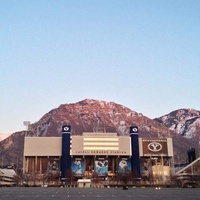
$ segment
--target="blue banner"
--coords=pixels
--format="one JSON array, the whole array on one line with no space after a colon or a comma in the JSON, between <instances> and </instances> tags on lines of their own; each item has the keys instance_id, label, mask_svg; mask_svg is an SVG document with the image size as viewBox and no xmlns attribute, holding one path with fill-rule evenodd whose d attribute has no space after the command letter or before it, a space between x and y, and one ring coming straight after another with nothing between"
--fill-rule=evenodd
<instances>
[{"instance_id":1,"label":"blue banner","mask_svg":"<svg viewBox=\"0 0 200 200\"><path fill-rule=\"evenodd\" d=\"M83 176L85 171L84 168L84 163L83 158L74 158L71 164L72 174L75 176Z\"/></svg>"},{"instance_id":2,"label":"blue banner","mask_svg":"<svg viewBox=\"0 0 200 200\"><path fill-rule=\"evenodd\" d=\"M118 169L119 173L123 173L121 174L126 173L127 173L131 172L131 162L130 158L119 158L118 163Z\"/></svg>"},{"instance_id":3,"label":"blue banner","mask_svg":"<svg viewBox=\"0 0 200 200\"><path fill-rule=\"evenodd\" d=\"M94 170L96 174L96 175L101 176L107 176L108 174L108 160L106 160L103 158L97 158L99 159L95 160L95 166Z\"/></svg>"}]
</instances>

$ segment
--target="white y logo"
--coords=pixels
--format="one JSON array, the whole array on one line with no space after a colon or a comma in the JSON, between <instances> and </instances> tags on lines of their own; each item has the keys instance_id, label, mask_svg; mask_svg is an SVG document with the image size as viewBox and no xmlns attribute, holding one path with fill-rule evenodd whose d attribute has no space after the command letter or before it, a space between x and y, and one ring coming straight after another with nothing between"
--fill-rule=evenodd
<instances>
[{"instance_id":1,"label":"white y logo","mask_svg":"<svg viewBox=\"0 0 200 200\"><path fill-rule=\"evenodd\" d=\"M148 148L150 151L157 152L161 150L162 149L162 145L160 143L156 142L151 142L148 146Z\"/></svg>"}]
</instances>

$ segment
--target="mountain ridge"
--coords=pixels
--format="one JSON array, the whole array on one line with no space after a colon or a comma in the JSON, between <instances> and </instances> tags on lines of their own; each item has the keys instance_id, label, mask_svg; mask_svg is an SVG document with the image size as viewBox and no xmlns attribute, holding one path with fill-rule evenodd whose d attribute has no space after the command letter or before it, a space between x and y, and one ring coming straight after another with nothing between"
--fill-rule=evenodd
<instances>
[{"instance_id":1,"label":"mountain ridge","mask_svg":"<svg viewBox=\"0 0 200 200\"><path fill-rule=\"evenodd\" d=\"M4 140L5 139L11 135L12 134L8 134L0 133L0 141Z\"/></svg>"},{"instance_id":2,"label":"mountain ridge","mask_svg":"<svg viewBox=\"0 0 200 200\"><path fill-rule=\"evenodd\" d=\"M200 131L200 111L193 109L189 108L189 109L182 108L171 112L170 113L155 119L154 120L158 121L158 122L163 124L171 130L175 131L178 134L183 136L187 138L196 138L198 137L200 141L199 135Z\"/></svg>"}]
</instances>

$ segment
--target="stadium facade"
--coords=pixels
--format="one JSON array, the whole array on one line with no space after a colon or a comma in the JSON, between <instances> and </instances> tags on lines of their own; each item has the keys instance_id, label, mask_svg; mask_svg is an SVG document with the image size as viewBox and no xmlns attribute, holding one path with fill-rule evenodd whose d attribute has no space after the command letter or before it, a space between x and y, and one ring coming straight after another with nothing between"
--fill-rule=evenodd
<instances>
[{"instance_id":1,"label":"stadium facade","mask_svg":"<svg viewBox=\"0 0 200 200\"><path fill-rule=\"evenodd\" d=\"M99 179L106 180L111 183L116 181L117 176L125 177L127 175L128 177L139 178L144 181L150 182L155 179L164 182L169 181L173 170L173 147L171 138L138 138L138 129L136 126L130 127L130 136L118 136L117 133L103 133L85 132L81 135L71 135L71 127L66 125L62 127L62 137L25 137L23 170L24 174L28 174L29 176L42 177L51 175L52 176L58 177L62 180L67 180L72 176L74 180L83 179L94 179L94 177L99 177Z\"/></svg>"}]
</instances>

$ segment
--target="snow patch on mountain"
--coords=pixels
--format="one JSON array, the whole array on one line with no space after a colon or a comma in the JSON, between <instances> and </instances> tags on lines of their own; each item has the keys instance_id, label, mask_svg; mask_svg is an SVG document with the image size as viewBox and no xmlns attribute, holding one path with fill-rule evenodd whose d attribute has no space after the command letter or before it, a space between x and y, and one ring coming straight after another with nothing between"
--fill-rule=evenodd
<instances>
[{"instance_id":1,"label":"snow patch on mountain","mask_svg":"<svg viewBox=\"0 0 200 200\"><path fill-rule=\"evenodd\" d=\"M128 130L127 125L125 121L121 120L120 122L119 120L119 125L117 129L119 134L123 136L126 135L130 134L129 133L129 128Z\"/></svg>"},{"instance_id":2,"label":"snow patch on mountain","mask_svg":"<svg viewBox=\"0 0 200 200\"><path fill-rule=\"evenodd\" d=\"M172 112L164 116L154 119L162 123L166 126L171 130L175 131L178 134L190 139L196 137L200 134L200 111L199 111L192 109L181 109Z\"/></svg>"},{"instance_id":3,"label":"snow patch on mountain","mask_svg":"<svg viewBox=\"0 0 200 200\"><path fill-rule=\"evenodd\" d=\"M197 128L200 127L200 118L193 118L191 119L186 121L184 125L181 128L179 132L179 134L180 134L188 138L192 138L196 136L197 136Z\"/></svg>"}]
</instances>

